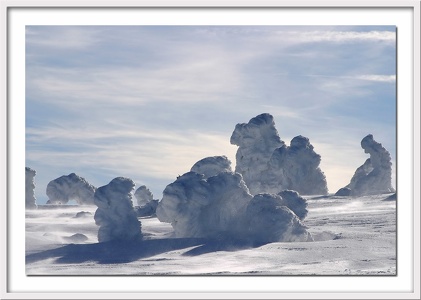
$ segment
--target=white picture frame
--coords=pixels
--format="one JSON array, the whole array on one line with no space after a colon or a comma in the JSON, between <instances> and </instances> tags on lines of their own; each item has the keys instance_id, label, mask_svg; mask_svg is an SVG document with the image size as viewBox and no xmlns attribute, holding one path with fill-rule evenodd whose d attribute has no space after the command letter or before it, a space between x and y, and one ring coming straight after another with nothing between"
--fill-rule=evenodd
<instances>
[{"instance_id":1,"label":"white picture frame","mask_svg":"<svg viewBox=\"0 0 421 300\"><path fill-rule=\"evenodd\" d=\"M420 3L416 1L326 1L208 1L91 1L2 1L1 6L1 119L1 193L2 199L1 204L1 299L215 299L372 299L420 299L420 291L420 128ZM414 168L398 167L398 185L406 181L404 195L398 203L398 275L391 277L372 277L300 276L292 278L286 277L217 277L205 278L197 276L177 277L86 277L26 276L24 256L24 225L17 201L25 193L16 189L15 181L24 175L15 170L23 170L25 153L24 140L24 111L11 111L10 102L17 98L24 98L24 84L18 80L24 73L24 51L21 47L25 24L110 24L136 24L136 11L165 12L165 16L171 16L176 11L190 10L194 7L196 11L219 10L231 13L243 9L247 10L247 21L255 24L273 22L273 18L263 19L256 11L264 9L273 12L287 10L297 17L282 21L299 25L310 21L317 25L329 24L342 25L347 21L366 26L368 22L381 22L398 27L398 103L404 102L404 111L413 111L413 116L398 115L398 124L405 121L404 130L409 128L410 132L398 131L398 146L413 148L413 157L399 158L408 160L406 165ZM172 24L171 18L148 18L151 24ZM215 24L236 25L239 21L224 17L219 20L214 20ZM76 11L81 12L77 19L70 21L62 16ZM411 50L413 57L401 57L402 47ZM351 16L360 11L359 19L354 20L344 18L348 11ZM201 21L190 14L192 19L182 21L194 23ZM402 257L403 250L409 248L411 255ZM115 286L112 291L102 289L111 285ZM404 42L399 35L405 36ZM337 15L330 13L336 11Z\"/></svg>"}]
</instances>

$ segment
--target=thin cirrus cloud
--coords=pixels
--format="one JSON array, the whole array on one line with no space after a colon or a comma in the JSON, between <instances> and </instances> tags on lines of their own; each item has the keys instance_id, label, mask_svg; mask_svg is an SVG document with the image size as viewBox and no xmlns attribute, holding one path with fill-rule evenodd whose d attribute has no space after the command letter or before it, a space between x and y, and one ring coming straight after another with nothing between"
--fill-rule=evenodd
<instances>
[{"instance_id":1,"label":"thin cirrus cloud","mask_svg":"<svg viewBox=\"0 0 421 300\"><path fill-rule=\"evenodd\" d=\"M334 141L340 141L347 137L343 153L360 153L359 140L369 133L379 136L395 156L394 124L390 117L395 115L395 53L396 32L394 27L230 26L28 26L26 44L26 159L27 166L37 169L38 197L43 198L43 186L60 172L69 174L73 170L86 174L98 185L108 183L112 174L129 176L143 184L150 183L152 192L159 194L180 172L188 171L193 163L205 156L226 154L235 163L235 147L228 143L235 124L244 122L265 111L273 114L282 139L287 142L299 133L308 136L314 145L321 145L319 150L331 192L349 182L349 177L361 163L362 155L355 155L347 160L350 164L336 162L340 155L334 152ZM373 109L377 112L367 119Z\"/></svg>"}]
</instances>

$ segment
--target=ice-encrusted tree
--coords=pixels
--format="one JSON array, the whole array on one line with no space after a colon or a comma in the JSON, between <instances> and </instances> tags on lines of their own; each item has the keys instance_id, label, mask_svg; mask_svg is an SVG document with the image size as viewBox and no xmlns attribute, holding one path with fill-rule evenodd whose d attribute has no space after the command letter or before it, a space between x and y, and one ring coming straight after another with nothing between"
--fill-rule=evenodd
<instances>
[{"instance_id":1,"label":"ice-encrusted tree","mask_svg":"<svg viewBox=\"0 0 421 300\"><path fill-rule=\"evenodd\" d=\"M149 189L144 185L142 185L135 191L134 195L137 201L137 205L141 207L153 200L153 195Z\"/></svg>"},{"instance_id":2,"label":"ice-encrusted tree","mask_svg":"<svg viewBox=\"0 0 421 300\"><path fill-rule=\"evenodd\" d=\"M339 195L343 195L346 191L352 196L370 195L395 192L391 182L392 174L392 165L390 153L383 147L381 143L376 142L372 134L369 134L363 138L361 142L361 147L365 150L363 151L371 156L355 171L355 172L349 184L345 187L339 190L336 194Z\"/></svg>"},{"instance_id":3,"label":"ice-encrusted tree","mask_svg":"<svg viewBox=\"0 0 421 300\"><path fill-rule=\"evenodd\" d=\"M221 168L221 172L213 176L207 177L205 175L194 172L189 172L179 177L165 188L162 199L159 203L156 214L160 221L170 223L174 229L176 237L224 238L254 242L269 242L278 241L307 240L312 238L307 234L306 227L302 225L300 219L304 219L307 213L307 202L294 191L283 191L277 195L255 196L251 195L240 173L226 171L225 168ZM251 212L256 211L254 207L259 200L270 197L276 198L276 205L265 206L262 202L264 208L257 215L252 217ZM267 228L262 224L274 216L278 219L274 226L277 231L277 235L266 235ZM212 161L217 165L221 165L216 161L209 160L210 165ZM249 208L250 204L254 206Z\"/></svg>"},{"instance_id":4,"label":"ice-encrusted tree","mask_svg":"<svg viewBox=\"0 0 421 300\"><path fill-rule=\"evenodd\" d=\"M96 225L100 226L98 232L98 242L119 241L138 241L142 239L141 224L133 207L131 192L134 188L135 184L131 179L122 177L117 177L108 184L97 189L94 196L94 202L98 207L95 213L94 217Z\"/></svg>"},{"instance_id":5,"label":"ice-encrusted tree","mask_svg":"<svg viewBox=\"0 0 421 300\"><path fill-rule=\"evenodd\" d=\"M285 205L285 201L281 196L272 194L258 194L252 198L247 208L245 221L247 225L249 236L253 238L253 241L258 243L279 242L303 242L312 241L312 235L307 231L307 227L302 224L299 217L290 209Z\"/></svg>"},{"instance_id":6,"label":"ice-encrusted tree","mask_svg":"<svg viewBox=\"0 0 421 300\"><path fill-rule=\"evenodd\" d=\"M94 195L96 188L92 185L87 182L84 178L79 176L74 173L70 173L72 174L62 176L49 182L46 189L46 193L49 199L46 204L67 204L70 200L74 200L80 205L94 205Z\"/></svg>"},{"instance_id":7,"label":"ice-encrusted tree","mask_svg":"<svg viewBox=\"0 0 421 300\"><path fill-rule=\"evenodd\" d=\"M25 167L25 205L26 209L35 209L37 208L36 199L34 191L35 187L35 183L34 178L36 174L36 171L28 167Z\"/></svg>"},{"instance_id":8,"label":"ice-encrusted tree","mask_svg":"<svg viewBox=\"0 0 421 300\"><path fill-rule=\"evenodd\" d=\"M151 216L155 215L159 200L155 199L153 199L153 195L151 191L144 185L142 185L135 191L134 195L137 200L137 205L139 205L135 207L135 210L138 216L141 217Z\"/></svg>"},{"instance_id":9,"label":"ice-encrusted tree","mask_svg":"<svg viewBox=\"0 0 421 300\"><path fill-rule=\"evenodd\" d=\"M303 195L324 195L328 193L326 178L319 166L321 161L321 156L315 152L313 147L308 138L300 135L292 139L289 147L285 145L279 148L275 149L268 164L268 173L262 174L263 188L268 192L275 193L279 191L279 187L296 191Z\"/></svg>"},{"instance_id":10,"label":"ice-encrusted tree","mask_svg":"<svg viewBox=\"0 0 421 300\"><path fill-rule=\"evenodd\" d=\"M236 167L235 171L242 174L245 181L252 194L265 193L277 193L284 189L294 190L304 195L327 194L327 185L325 176L319 167L321 160L320 155L316 153L308 138L301 136L294 137L288 147L280 138L275 126L273 118L270 114L264 113L253 118L247 123L237 124L231 138L231 143L239 146L236 156Z\"/></svg>"},{"instance_id":11,"label":"ice-encrusted tree","mask_svg":"<svg viewBox=\"0 0 421 300\"><path fill-rule=\"evenodd\" d=\"M236 154L236 166L235 171L241 174L249 189L252 194L266 192L262 186L262 175L266 173L268 169L268 163L275 149L281 147L286 144L281 140L275 127L273 116L267 113L264 113L253 118L247 123L241 123L236 125L234 130L230 139L231 144L237 145L239 147Z\"/></svg>"}]
</instances>

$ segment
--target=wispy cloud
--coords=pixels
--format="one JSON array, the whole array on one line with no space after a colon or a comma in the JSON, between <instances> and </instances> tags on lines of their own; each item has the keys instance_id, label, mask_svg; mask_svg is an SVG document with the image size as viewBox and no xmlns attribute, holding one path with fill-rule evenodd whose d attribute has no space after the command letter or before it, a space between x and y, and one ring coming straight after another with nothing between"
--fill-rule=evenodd
<instances>
[{"instance_id":1,"label":"wispy cloud","mask_svg":"<svg viewBox=\"0 0 421 300\"><path fill-rule=\"evenodd\" d=\"M88 173L101 184L108 176L125 174L140 182L152 182L151 190L160 191L179 174L188 171L192 164L205 156L226 154L235 164L236 147L229 144L230 135L236 124L245 122L264 111L273 114L282 139L287 142L293 137L300 134L307 136L319 151L331 191L346 184L361 158L359 142L364 135L372 133L394 150L393 117L395 113L395 32L391 26L382 30L369 27L241 26L75 26L29 26L27 30L26 95L27 99L26 134L27 160L32 168L42 170L37 175L39 183L46 184L61 172L73 169ZM344 139L344 146L336 153L335 146ZM354 156L342 161L343 156Z\"/></svg>"}]
</instances>

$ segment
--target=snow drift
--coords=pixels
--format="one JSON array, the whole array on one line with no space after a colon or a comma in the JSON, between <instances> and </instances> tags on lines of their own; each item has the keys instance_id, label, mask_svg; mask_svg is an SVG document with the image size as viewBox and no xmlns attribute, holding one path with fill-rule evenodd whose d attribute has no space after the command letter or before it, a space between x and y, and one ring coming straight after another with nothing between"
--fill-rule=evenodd
<instances>
[{"instance_id":1,"label":"snow drift","mask_svg":"<svg viewBox=\"0 0 421 300\"><path fill-rule=\"evenodd\" d=\"M240 173L223 171L206 179L205 175L194 172L189 172L179 177L165 188L162 199L158 204L156 215L161 222L171 223L176 237L217 238L225 238L258 243L281 241L306 241L312 239L299 219L305 217L307 213L306 206L306 201L293 191L285 191L277 195L251 195ZM273 234L267 233L273 229ZM271 226L269 231L268 228L269 222Z\"/></svg>"},{"instance_id":2,"label":"snow drift","mask_svg":"<svg viewBox=\"0 0 421 300\"><path fill-rule=\"evenodd\" d=\"M100 227L98 233L98 242L117 241L134 241L142 239L141 226L133 207L131 193L135 185L131 179L121 177L117 177L108 184L97 189L94 195L94 204L99 207L96 211L94 216L95 222Z\"/></svg>"},{"instance_id":3,"label":"snow drift","mask_svg":"<svg viewBox=\"0 0 421 300\"><path fill-rule=\"evenodd\" d=\"M325 176L319 167L322 158L315 151L308 138L301 136L294 137L288 147L280 138L275 126L273 118L270 114L264 113L253 118L247 123L237 124L230 140L231 144L239 146L236 155L236 167L235 171L241 174L252 194L265 193L276 193L286 189L293 190L305 195L323 195L328 193L327 185Z\"/></svg>"},{"instance_id":4,"label":"snow drift","mask_svg":"<svg viewBox=\"0 0 421 300\"><path fill-rule=\"evenodd\" d=\"M34 176L35 178L36 172L36 171L28 167L25 167L25 205L26 209L36 209L37 207L35 195L34 191L35 187Z\"/></svg>"},{"instance_id":5,"label":"snow drift","mask_svg":"<svg viewBox=\"0 0 421 300\"><path fill-rule=\"evenodd\" d=\"M370 154L370 158L365 161L363 165L358 168L351 179L350 183L346 187L339 190L335 195L343 195L344 189L348 189L350 195L355 196L368 195L372 195L395 192L392 186L391 180L392 176L392 165L390 153L382 146L382 144L375 141L372 134L369 134L361 140L361 146L364 150L364 152Z\"/></svg>"},{"instance_id":6,"label":"snow drift","mask_svg":"<svg viewBox=\"0 0 421 300\"><path fill-rule=\"evenodd\" d=\"M94 195L96 188L90 184L83 178L79 176L74 173L70 173L72 174L62 176L56 179L49 182L46 189L46 193L49 199L46 204L67 204L70 200L74 200L80 205L94 205Z\"/></svg>"}]
</instances>

